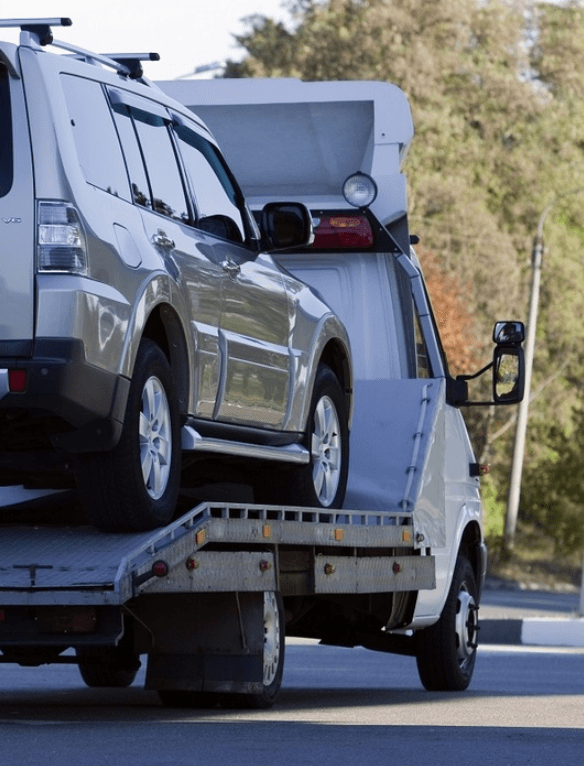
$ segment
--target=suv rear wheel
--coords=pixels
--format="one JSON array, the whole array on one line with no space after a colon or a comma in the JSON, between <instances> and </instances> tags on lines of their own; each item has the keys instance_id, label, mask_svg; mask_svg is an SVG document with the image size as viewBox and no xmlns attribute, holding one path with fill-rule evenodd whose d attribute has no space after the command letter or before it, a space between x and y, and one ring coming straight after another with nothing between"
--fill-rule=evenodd
<instances>
[{"instance_id":1,"label":"suv rear wheel","mask_svg":"<svg viewBox=\"0 0 584 766\"><path fill-rule=\"evenodd\" d=\"M139 348L129 394L122 434L119 443L112 451L80 456L76 465L76 475L79 493L90 523L104 531L140 531L154 528L168 523L174 515L180 480L181 460L179 417L177 400L173 384L171 369L165 355L154 342L144 338Z\"/></svg>"}]
</instances>

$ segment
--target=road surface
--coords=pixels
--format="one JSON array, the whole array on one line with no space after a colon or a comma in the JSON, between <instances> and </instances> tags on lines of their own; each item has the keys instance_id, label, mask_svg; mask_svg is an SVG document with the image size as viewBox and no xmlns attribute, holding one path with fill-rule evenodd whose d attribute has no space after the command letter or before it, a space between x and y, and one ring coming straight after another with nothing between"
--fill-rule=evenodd
<instances>
[{"instance_id":1,"label":"road surface","mask_svg":"<svg viewBox=\"0 0 584 766\"><path fill-rule=\"evenodd\" d=\"M413 659L367 651L318 646L312 642L292 641L288 643L283 691L277 705L269 711L184 710L161 707L156 694L142 689L143 670L134 686L125 690L88 689L83 686L75 666L50 666L33 669L4 664L0 689L1 766L77 766L133 765L262 766L393 764L427 763L437 766L469 761L473 764L581 764L584 751L584 650L535 650L525 647L490 647L481 649L471 690L456 694L428 693L421 688Z\"/></svg>"}]
</instances>

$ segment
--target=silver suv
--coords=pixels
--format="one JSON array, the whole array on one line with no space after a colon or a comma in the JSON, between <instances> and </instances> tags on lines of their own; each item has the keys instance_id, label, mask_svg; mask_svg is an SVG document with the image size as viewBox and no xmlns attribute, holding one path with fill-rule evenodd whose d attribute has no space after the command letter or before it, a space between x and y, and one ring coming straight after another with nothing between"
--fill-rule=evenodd
<instances>
[{"instance_id":1,"label":"silver suv","mask_svg":"<svg viewBox=\"0 0 584 766\"><path fill-rule=\"evenodd\" d=\"M0 20L0 27L20 26L20 45L0 43L0 229L2 233L0 325L0 484L66 488L75 482L90 522L105 530L141 530L164 524L173 517L180 489L226 480L252 486L258 501L335 508L343 503L347 474L352 378L348 337L340 320L316 293L277 265L269 253L311 245L312 223L307 208L294 202L269 203L256 222L206 125L143 77L140 54L98 55L53 39L51 27L70 24L69 19ZM49 51L48 47L65 49L68 56Z\"/></svg>"}]
</instances>

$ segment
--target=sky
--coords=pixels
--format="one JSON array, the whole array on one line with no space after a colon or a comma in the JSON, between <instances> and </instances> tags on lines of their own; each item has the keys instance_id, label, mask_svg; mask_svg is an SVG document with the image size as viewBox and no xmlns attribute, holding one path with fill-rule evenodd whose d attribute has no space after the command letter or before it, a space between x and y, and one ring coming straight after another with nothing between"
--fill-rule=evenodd
<instances>
[{"instance_id":1,"label":"sky","mask_svg":"<svg viewBox=\"0 0 584 766\"><path fill-rule=\"evenodd\" d=\"M189 74L197 67L228 58L239 61L244 51L236 46L233 35L245 31L241 18L258 13L284 22L291 18L280 0L140 0L136 2L120 0L20 0L16 3L0 2L0 18L41 18L70 17L73 23L71 27L53 28L54 39L71 43L95 52L158 52L161 61L144 64L145 76L152 80L171 79ZM18 30L0 29L0 39L18 43ZM10 5L10 12L6 12L5 7Z\"/></svg>"}]
</instances>

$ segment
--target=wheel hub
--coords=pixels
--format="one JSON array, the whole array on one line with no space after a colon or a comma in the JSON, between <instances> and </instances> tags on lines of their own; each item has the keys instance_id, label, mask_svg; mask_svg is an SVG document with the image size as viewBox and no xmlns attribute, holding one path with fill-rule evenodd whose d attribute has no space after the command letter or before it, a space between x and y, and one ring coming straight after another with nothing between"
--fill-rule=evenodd
<instances>
[{"instance_id":1,"label":"wheel hub","mask_svg":"<svg viewBox=\"0 0 584 766\"><path fill-rule=\"evenodd\" d=\"M275 594L272 592L264 592L264 639L263 662L263 682L264 686L270 686L273 682L277 675L280 658L280 643L282 639L280 632L280 626L278 606Z\"/></svg>"},{"instance_id":2,"label":"wheel hub","mask_svg":"<svg viewBox=\"0 0 584 766\"><path fill-rule=\"evenodd\" d=\"M322 506L327 507L333 502L337 491L341 473L341 436L339 419L336 408L332 400L327 396L323 396L319 401L315 410L314 419L314 429L312 437L311 451L313 463L313 480L316 494Z\"/></svg>"},{"instance_id":3,"label":"wheel hub","mask_svg":"<svg viewBox=\"0 0 584 766\"><path fill-rule=\"evenodd\" d=\"M152 499L159 499L164 493L168 484L171 462L172 444L171 431L172 427L170 409L165 391L159 379L152 376L145 383L142 395L139 430L140 454L142 473L146 490Z\"/></svg>"},{"instance_id":4,"label":"wheel hub","mask_svg":"<svg viewBox=\"0 0 584 766\"><path fill-rule=\"evenodd\" d=\"M464 582L458 594L455 627L457 642L457 657L460 664L463 665L471 658L475 651L477 646L478 622L478 608L474 598L467 588Z\"/></svg>"}]
</instances>

